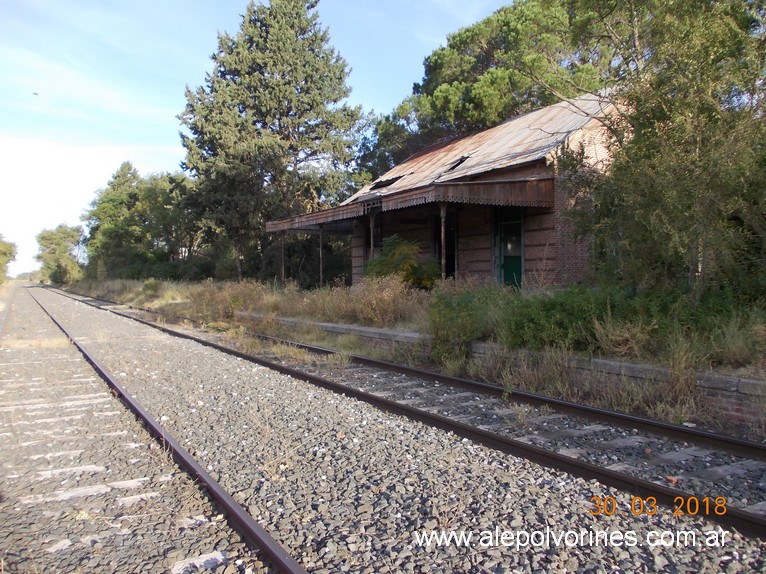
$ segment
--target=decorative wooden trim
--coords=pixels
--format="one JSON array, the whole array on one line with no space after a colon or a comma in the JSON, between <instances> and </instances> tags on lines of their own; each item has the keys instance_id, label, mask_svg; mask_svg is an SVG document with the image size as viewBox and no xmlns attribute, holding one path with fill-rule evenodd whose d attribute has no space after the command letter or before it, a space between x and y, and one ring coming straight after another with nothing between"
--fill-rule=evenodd
<instances>
[{"instance_id":1,"label":"decorative wooden trim","mask_svg":"<svg viewBox=\"0 0 766 574\"><path fill-rule=\"evenodd\" d=\"M342 222L375 212L379 210L384 212L436 203L451 203L494 206L540 207L554 207L554 177L469 182L454 182L436 183L427 187L375 197L363 202L354 203L278 221L268 222L266 226L266 232L288 231L318 231L319 225ZM332 226L327 225L325 231L333 231Z\"/></svg>"}]
</instances>

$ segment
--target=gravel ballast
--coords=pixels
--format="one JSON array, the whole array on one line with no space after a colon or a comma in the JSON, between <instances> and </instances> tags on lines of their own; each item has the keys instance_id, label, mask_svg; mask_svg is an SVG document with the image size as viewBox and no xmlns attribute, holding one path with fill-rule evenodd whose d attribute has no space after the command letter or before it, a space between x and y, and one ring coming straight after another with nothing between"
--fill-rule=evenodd
<instances>
[{"instance_id":1,"label":"gravel ballast","mask_svg":"<svg viewBox=\"0 0 766 574\"><path fill-rule=\"evenodd\" d=\"M661 508L655 516L630 513L630 495L485 448L428 426L382 412L366 404L325 391L190 341L175 339L150 328L39 289L35 293L50 310L195 457L256 518L312 572L752 572L764 569L764 544L725 530L702 518L674 517ZM619 508L613 516L592 516L593 500L613 497ZM423 543L422 536L452 536L449 543ZM680 536L681 543L664 546Z\"/></svg>"},{"instance_id":2,"label":"gravel ballast","mask_svg":"<svg viewBox=\"0 0 766 574\"><path fill-rule=\"evenodd\" d=\"M203 570L232 574L270 571L242 542L215 506L114 396L70 342L21 288L0 298L0 441L0 572L165 572L182 573Z\"/></svg>"},{"instance_id":3,"label":"gravel ballast","mask_svg":"<svg viewBox=\"0 0 766 574\"><path fill-rule=\"evenodd\" d=\"M512 396L507 400L481 392L447 384L424 377L396 373L368 366L338 364L337 355L294 354L285 345L266 346L255 353L258 357L330 379L345 385L461 422L574 458L638 477L646 481L672 485L680 492L703 499L713 492L727 499L727 508L738 508L757 514L766 514L766 461L754 458L747 458L710 447L635 428L558 412L549 408L514 402ZM237 345L237 336L226 339L218 335L219 342Z\"/></svg>"}]
</instances>

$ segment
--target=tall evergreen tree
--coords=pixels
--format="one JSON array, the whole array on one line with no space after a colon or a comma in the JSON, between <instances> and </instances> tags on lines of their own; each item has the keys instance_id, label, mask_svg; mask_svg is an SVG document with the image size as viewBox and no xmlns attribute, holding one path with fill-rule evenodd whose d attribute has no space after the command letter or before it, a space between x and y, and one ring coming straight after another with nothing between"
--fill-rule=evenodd
<instances>
[{"instance_id":1,"label":"tall evergreen tree","mask_svg":"<svg viewBox=\"0 0 766 574\"><path fill-rule=\"evenodd\" d=\"M204 211L226 234L235 247L239 273L248 243L259 253L264 249L259 240L265 220L316 209L320 204L337 202L337 190L345 189L343 171L350 159L353 142L352 133L361 111L343 103L349 94L346 63L329 44L329 33L321 27L316 9L319 0L272 0L268 6L249 2L237 35L220 34L218 50L213 56L214 70L206 76L206 85L186 92L187 107L179 118L189 134L181 134L187 154L184 168L198 178L197 201Z\"/></svg>"},{"instance_id":2,"label":"tall evergreen tree","mask_svg":"<svg viewBox=\"0 0 766 574\"><path fill-rule=\"evenodd\" d=\"M373 135L362 150L360 162L375 177L420 149L441 139L469 134L495 125L509 118L588 91L596 91L604 85L600 68L609 63L593 38L582 36L575 43L570 32L571 0L520 0L502 8L483 20L449 35L446 43L424 59L424 79L413 86L413 92L395 110L379 119Z\"/></svg>"},{"instance_id":3,"label":"tall evergreen tree","mask_svg":"<svg viewBox=\"0 0 766 574\"><path fill-rule=\"evenodd\" d=\"M446 46L438 48L424 60L424 80L414 86L413 92L418 98L418 119L422 129L434 134L461 135L491 127L513 116L555 103L563 97L570 97L598 89L602 85L596 65L600 62L591 44L572 44L569 33L571 1L565 0L521 0L498 10L488 18L448 36Z\"/></svg>"},{"instance_id":4,"label":"tall evergreen tree","mask_svg":"<svg viewBox=\"0 0 766 574\"><path fill-rule=\"evenodd\" d=\"M101 278L123 276L125 269L134 264L144 262L143 247L147 234L145 223L138 215L135 208L139 201L141 180L137 171L130 162L123 162L108 183L106 188L98 192L89 209L83 217L88 231L86 242L89 272Z\"/></svg>"}]
</instances>

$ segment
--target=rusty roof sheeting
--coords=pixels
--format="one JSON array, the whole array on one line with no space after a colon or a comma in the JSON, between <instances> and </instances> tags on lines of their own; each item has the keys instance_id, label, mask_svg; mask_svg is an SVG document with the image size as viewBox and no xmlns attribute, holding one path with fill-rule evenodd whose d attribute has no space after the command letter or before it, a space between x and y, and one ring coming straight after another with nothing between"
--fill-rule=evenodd
<instances>
[{"instance_id":1,"label":"rusty roof sheeting","mask_svg":"<svg viewBox=\"0 0 766 574\"><path fill-rule=\"evenodd\" d=\"M610 104L604 96L587 94L569 101L562 102L511 119L497 126L467 137L451 141L414 155L389 171L342 203L345 206L397 193L485 173L493 170L511 167L542 159L549 159L571 134L606 114Z\"/></svg>"}]
</instances>

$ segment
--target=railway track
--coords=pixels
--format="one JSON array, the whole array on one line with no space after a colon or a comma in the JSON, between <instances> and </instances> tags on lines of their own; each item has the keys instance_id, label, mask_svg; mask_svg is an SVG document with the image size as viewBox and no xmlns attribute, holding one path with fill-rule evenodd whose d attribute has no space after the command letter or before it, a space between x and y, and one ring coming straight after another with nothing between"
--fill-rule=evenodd
<instances>
[{"instance_id":1,"label":"railway track","mask_svg":"<svg viewBox=\"0 0 766 574\"><path fill-rule=\"evenodd\" d=\"M259 523L254 520L203 468L180 444L174 437L166 432L163 428L120 384L114 375L104 368L86 348L75 340L61 323L54 318L33 294L32 296L40 307L80 352L86 360L109 386L115 396L119 398L146 426L150 432L184 469L204 486L215 501L226 513L233 527L239 531L249 543L263 552L282 573L289 574L301 574L307 572L290 555L288 551L276 542Z\"/></svg>"},{"instance_id":2,"label":"railway track","mask_svg":"<svg viewBox=\"0 0 766 574\"><path fill-rule=\"evenodd\" d=\"M91 349L124 384L126 392L150 407L153 415L250 514L265 523L305 569L320 571L561 571L656 571L703 572L707 570L754 571L764 567L763 542L740 535L763 535L763 521L727 504L725 515L715 516L715 504L706 516L673 513L673 500L680 492L664 485L636 483L636 478L592 464L593 476L574 458L500 435L488 424L477 425L454 421L443 414L461 403L481 411L497 411L486 394L479 401L439 383L442 399L452 394L453 404L419 404L428 393L420 391L421 382L406 382L410 398L399 398L390 372L374 374L352 364L342 368L363 382L372 380L381 394L389 393L389 401L321 377L312 377L280 363L268 367L336 390L336 395L302 386L263 367L251 366L250 357L228 349L230 359L223 359L211 341L173 340L136 322L129 322L40 290L75 340ZM512 536L525 532L591 533L605 531L642 537L638 544L554 544L544 547L486 544L481 547L417 544L412 533L437 530L489 532L494 527ZM712 533L714 528L734 528L726 545L719 548L652 545L649 540L655 531ZM350 400L350 396L427 423L415 425ZM514 412L496 415L494 424L505 424ZM518 458L519 454L542 462L543 468Z\"/></svg>"},{"instance_id":3,"label":"railway track","mask_svg":"<svg viewBox=\"0 0 766 574\"><path fill-rule=\"evenodd\" d=\"M83 357L23 289L6 285L0 296L0 517L0 572L113 572L166 571L180 574L203 569L245 573L276 572L232 530L205 492L170 458L166 443L154 440L143 425L118 400Z\"/></svg>"},{"instance_id":4,"label":"railway track","mask_svg":"<svg viewBox=\"0 0 766 574\"><path fill-rule=\"evenodd\" d=\"M766 537L766 447L761 444L519 392L511 393L511 402L504 399L504 390L493 386L360 357L352 357L348 366L338 361L290 361L268 353L245 354L209 340L197 339L206 344L311 383L457 434L503 452L520 455L535 462L631 492L638 507L650 499L670 510L674 516L703 514L722 525L735 528L752 536ZM331 350L275 340L279 344L295 345L322 356L333 356ZM176 336L195 337L125 314ZM105 301L98 304L120 313Z\"/></svg>"},{"instance_id":5,"label":"railway track","mask_svg":"<svg viewBox=\"0 0 766 574\"><path fill-rule=\"evenodd\" d=\"M610 476L597 476L587 464L636 477L635 490L647 492L642 481L677 486L673 504L682 511L677 499L706 498L713 491L727 498L729 505L743 510L755 518L756 532L765 523L757 517L766 515L766 445L732 437L585 406L519 391L509 393L495 386L361 357L351 356L349 365L341 369L332 366L337 360L324 365L313 360L297 361L264 352L260 357L271 361L288 362L293 366L396 402L430 412L583 462L583 466L566 464L569 472L582 472L622 488L630 488L629 483ZM263 336L280 346L292 345L320 355L333 356L329 350Z\"/></svg>"}]
</instances>

